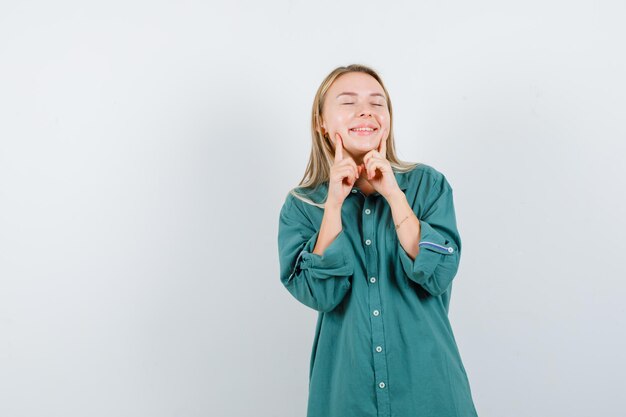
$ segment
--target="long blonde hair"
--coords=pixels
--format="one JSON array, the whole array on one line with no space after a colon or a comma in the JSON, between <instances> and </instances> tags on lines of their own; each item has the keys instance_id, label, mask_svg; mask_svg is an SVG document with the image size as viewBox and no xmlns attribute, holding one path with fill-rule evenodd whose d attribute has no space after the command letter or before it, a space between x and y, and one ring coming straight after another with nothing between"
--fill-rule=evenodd
<instances>
[{"instance_id":1,"label":"long blonde hair","mask_svg":"<svg viewBox=\"0 0 626 417\"><path fill-rule=\"evenodd\" d=\"M413 169L417 164L399 160L396 154L393 129L393 114L391 100L381 78L375 70L367 66L358 64L338 67L328 74L319 87L314 98L312 109L311 121L312 146L308 163L304 175L297 188L313 188L329 180L330 169L334 162L334 149L329 137L323 134L321 124L323 107L326 93L336 79L344 74L352 72L359 72L368 74L377 80L385 94L390 117L390 129L388 133L386 152L386 157L394 171L403 172ZM321 203L315 202L300 194L294 189L289 191L295 197L307 203L323 208L326 195Z\"/></svg>"}]
</instances>

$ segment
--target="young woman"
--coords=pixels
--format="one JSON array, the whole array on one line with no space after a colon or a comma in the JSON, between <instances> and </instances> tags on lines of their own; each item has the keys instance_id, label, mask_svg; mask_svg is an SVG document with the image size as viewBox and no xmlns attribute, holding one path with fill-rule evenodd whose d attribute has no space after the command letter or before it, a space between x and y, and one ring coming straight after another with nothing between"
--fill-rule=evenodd
<instances>
[{"instance_id":1,"label":"young woman","mask_svg":"<svg viewBox=\"0 0 626 417\"><path fill-rule=\"evenodd\" d=\"M452 281L459 266L461 242L456 224L452 188L442 173L425 163L410 164L397 159L393 136L391 100L379 74L362 64L333 69L319 87L312 108L312 149L305 175L299 186L288 193L279 215L278 244L281 282L296 299L319 312L309 369L308 417L477 417L468 381L448 317Z\"/></svg>"}]
</instances>

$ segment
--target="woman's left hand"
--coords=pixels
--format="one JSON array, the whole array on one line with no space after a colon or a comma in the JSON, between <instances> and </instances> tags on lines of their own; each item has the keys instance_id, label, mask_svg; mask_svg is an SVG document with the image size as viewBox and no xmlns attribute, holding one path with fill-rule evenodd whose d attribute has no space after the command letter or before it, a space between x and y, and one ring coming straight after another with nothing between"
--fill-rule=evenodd
<instances>
[{"instance_id":1,"label":"woman's left hand","mask_svg":"<svg viewBox=\"0 0 626 417\"><path fill-rule=\"evenodd\" d=\"M386 158L386 147L387 133L384 127L381 132L381 139L379 147L370 151L363 157L363 161L368 181L378 193L387 199L398 191L401 192L394 175L393 171L389 162Z\"/></svg>"}]
</instances>

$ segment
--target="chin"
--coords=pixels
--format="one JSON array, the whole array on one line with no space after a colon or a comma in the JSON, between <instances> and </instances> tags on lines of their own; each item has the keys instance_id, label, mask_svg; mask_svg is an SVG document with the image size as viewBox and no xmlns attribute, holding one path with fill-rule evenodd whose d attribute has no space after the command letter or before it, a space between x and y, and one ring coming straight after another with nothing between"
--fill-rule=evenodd
<instances>
[{"instance_id":1,"label":"chin","mask_svg":"<svg viewBox=\"0 0 626 417\"><path fill-rule=\"evenodd\" d=\"M367 142L367 143L356 144L356 149L370 151L368 150L376 149L378 145Z\"/></svg>"}]
</instances>

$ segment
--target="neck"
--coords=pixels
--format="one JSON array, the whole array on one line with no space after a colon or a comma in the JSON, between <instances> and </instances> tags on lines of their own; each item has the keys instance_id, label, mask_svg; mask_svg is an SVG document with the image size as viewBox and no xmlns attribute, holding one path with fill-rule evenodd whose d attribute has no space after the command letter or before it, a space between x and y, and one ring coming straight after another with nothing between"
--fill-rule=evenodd
<instances>
[{"instance_id":1,"label":"neck","mask_svg":"<svg viewBox=\"0 0 626 417\"><path fill-rule=\"evenodd\" d=\"M370 185L369 181L367 181L366 177L367 173L364 171L357 179L355 182L355 185L359 187L359 188L370 187Z\"/></svg>"},{"instance_id":2,"label":"neck","mask_svg":"<svg viewBox=\"0 0 626 417\"><path fill-rule=\"evenodd\" d=\"M344 149L344 152L348 154L355 162L357 165L357 166L362 164L363 162L363 156L364 158L365 154L354 155Z\"/></svg>"}]
</instances>

